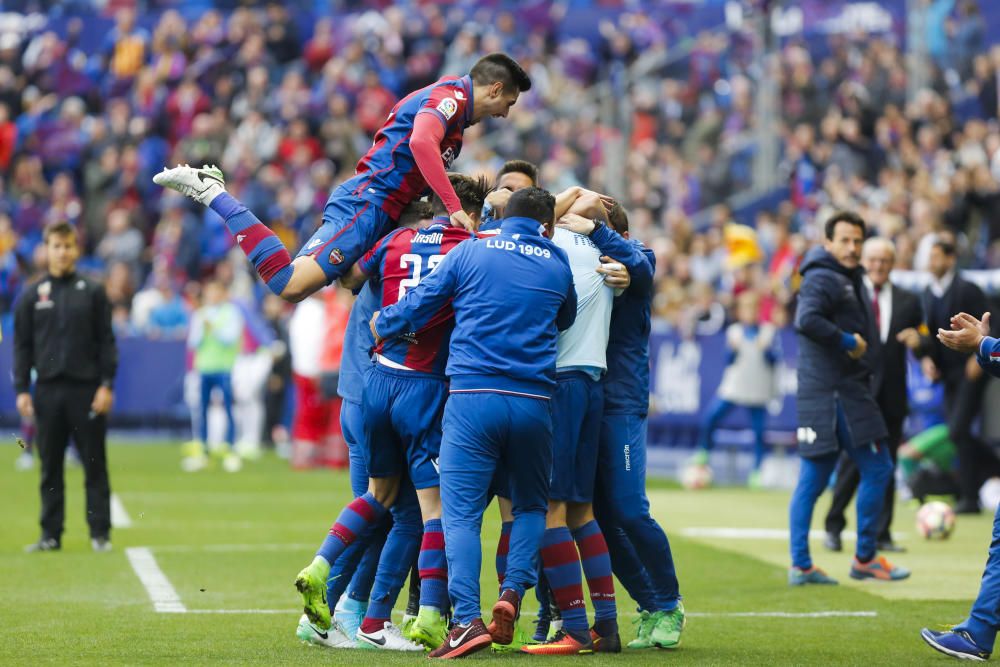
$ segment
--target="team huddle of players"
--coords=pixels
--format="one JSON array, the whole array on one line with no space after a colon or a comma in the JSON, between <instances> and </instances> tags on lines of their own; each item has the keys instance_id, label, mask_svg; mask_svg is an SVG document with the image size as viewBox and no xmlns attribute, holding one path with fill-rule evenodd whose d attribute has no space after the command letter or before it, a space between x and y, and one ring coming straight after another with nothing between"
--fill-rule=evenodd
<instances>
[{"instance_id":1,"label":"team huddle of players","mask_svg":"<svg viewBox=\"0 0 1000 667\"><path fill-rule=\"evenodd\" d=\"M620 651L613 572L640 606L641 618L631 648L670 648L678 646L685 616L667 537L650 515L645 490L645 446L648 393L648 341L654 258L641 244L629 240L626 211L609 197L574 187L555 196L538 187L536 168L520 160L505 164L492 191L484 180L446 172L461 149L463 130L488 115L502 117L532 83L520 65L502 53L481 58L465 77L446 77L405 97L395 106L354 176L331 193L320 227L294 260L267 227L225 190L223 174L215 167L166 169L153 180L202 202L220 214L270 290L294 302L337 280L357 293L345 338L340 385L343 432L350 446L353 499L340 513L313 560L295 579L305 609L296 634L308 642L329 646L430 652L432 658L457 658L487 647L557 655ZM479 600L482 514L495 496L503 522L496 557L499 596L485 625ZM517 625L523 596L533 586L541 606L532 638ZM411 601L401 626L391 623L392 608L411 569ZM583 594L584 578L596 616L589 624Z\"/></svg>"}]
</instances>

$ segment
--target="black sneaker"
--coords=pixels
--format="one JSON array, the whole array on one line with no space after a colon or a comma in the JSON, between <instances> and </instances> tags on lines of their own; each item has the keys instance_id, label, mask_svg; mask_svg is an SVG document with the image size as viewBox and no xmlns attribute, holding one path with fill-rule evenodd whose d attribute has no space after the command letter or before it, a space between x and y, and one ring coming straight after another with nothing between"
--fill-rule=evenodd
<instances>
[{"instance_id":1,"label":"black sneaker","mask_svg":"<svg viewBox=\"0 0 1000 667\"><path fill-rule=\"evenodd\" d=\"M617 632L606 635L600 635L595 628L591 628L590 632L594 653L621 653L622 647L620 636Z\"/></svg>"},{"instance_id":2,"label":"black sneaker","mask_svg":"<svg viewBox=\"0 0 1000 667\"><path fill-rule=\"evenodd\" d=\"M906 553L906 548L890 540L879 540L876 544L876 550L880 552L901 553Z\"/></svg>"},{"instance_id":3,"label":"black sneaker","mask_svg":"<svg viewBox=\"0 0 1000 667\"><path fill-rule=\"evenodd\" d=\"M57 551L61 550L61 545L59 540L54 538L46 538L42 537L38 542L29 545L25 547L25 552L29 553L42 552Z\"/></svg>"},{"instance_id":4,"label":"black sneaker","mask_svg":"<svg viewBox=\"0 0 1000 667\"><path fill-rule=\"evenodd\" d=\"M841 537L839 533L827 532L824 537L823 545L826 549L833 552L841 552L843 547Z\"/></svg>"}]
</instances>

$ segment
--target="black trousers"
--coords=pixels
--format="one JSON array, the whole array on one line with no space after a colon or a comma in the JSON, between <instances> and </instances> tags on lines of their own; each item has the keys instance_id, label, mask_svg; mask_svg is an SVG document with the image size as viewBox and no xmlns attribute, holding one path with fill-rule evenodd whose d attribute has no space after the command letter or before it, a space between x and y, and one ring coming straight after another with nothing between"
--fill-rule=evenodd
<instances>
[{"instance_id":1,"label":"black trousers","mask_svg":"<svg viewBox=\"0 0 1000 667\"><path fill-rule=\"evenodd\" d=\"M106 457L107 420L103 415L91 416L91 403L99 385L59 380L37 383L34 398L37 428L37 442L41 465L41 525L43 537L60 539L65 522L64 458L70 435L78 448L85 475L87 520L91 537L110 537L110 491Z\"/></svg>"},{"instance_id":2,"label":"black trousers","mask_svg":"<svg viewBox=\"0 0 1000 667\"><path fill-rule=\"evenodd\" d=\"M961 378L945 382L945 400L950 437L955 444L958 453L959 467L960 503L966 506L979 506L979 488L989 478L1000 474L1000 461L989 446L979 438L972 434L971 427L976 418L980 414L988 378L984 376L975 381L966 380L963 374Z\"/></svg>"},{"instance_id":3,"label":"black trousers","mask_svg":"<svg viewBox=\"0 0 1000 667\"><path fill-rule=\"evenodd\" d=\"M845 512L855 493L860 480L860 473L850 457L844 454L839 461L831 506L825 518L825 528L827 532L839 535L846 526ZM895 475L892 475L887 486L885 498L878 522L877 542L892 541L890 532L894 509L895 491ZM902 440L902 431L904 418L887 420L889 434L888 443L894 468L897 460L897 452Z\"/></svg>"}]
</instances>

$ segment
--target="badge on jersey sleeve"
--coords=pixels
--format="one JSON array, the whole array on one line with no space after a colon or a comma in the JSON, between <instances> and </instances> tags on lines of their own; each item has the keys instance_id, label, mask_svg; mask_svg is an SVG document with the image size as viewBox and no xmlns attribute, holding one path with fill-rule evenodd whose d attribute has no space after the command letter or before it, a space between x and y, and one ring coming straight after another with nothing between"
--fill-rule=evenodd
<instances>
[{"instance_id":1,"label":"badge on jersey sleeve","mask_svg":"<svg viewBox=\"0 0 1000 667\"><path fill-rule=\"evenodd\" d=\"M454 116L458 109L458 106L456 100L450 97L448 97L441 100L437 106L436 109L445 116L449 120Z\"/></svg>"}]
</instances>

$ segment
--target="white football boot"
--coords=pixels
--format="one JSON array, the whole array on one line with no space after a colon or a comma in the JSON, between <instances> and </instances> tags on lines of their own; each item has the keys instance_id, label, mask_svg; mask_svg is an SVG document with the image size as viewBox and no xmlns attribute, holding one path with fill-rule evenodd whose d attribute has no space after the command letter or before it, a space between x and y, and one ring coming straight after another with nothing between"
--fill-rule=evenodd
<instances>
[{"instance_id":1,"label":"white football boot","mask_svg":"<svg viewBox=\"0 0 1000 667\"><path fill-rule=\"evenodd\" d=\"M311 623L304 613L299 621L295 635L301 640L309 644L331 648L356 648L356 644L345 632L337 621L333 620L329 629L324 631Z\"/></svg>"},{"instance_id":2,"label":"white football boot","mask_svg":"<svg viewBox=\"0 0 1000 667\"><path fill-rule=\"evenodd\" d=\"M359 648L402 651L407 652L424 652L425 648L421 645L406 639L399 628L389 621L385 621L383 629L370 633L366 633L359 629L357 636Z\"/></svg>"},{"instance_id":3,"label":"white football boot","mask_svg":"<svg viewBox=\"0 0 1000 667\"><path fill-rule=\"evenodd\" d=\"M204 165L199 169L183 164L171 169L166 168L153 177L153 183L177 191L207 206L220 194L225 191L225 185L223 173L219 168L213 165Z\"/></svg>"}]
</instances>

